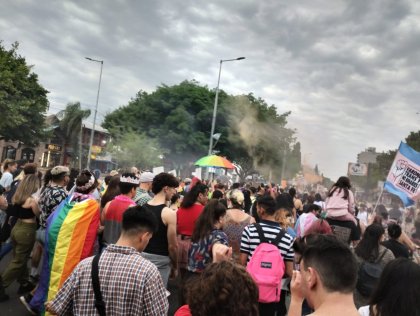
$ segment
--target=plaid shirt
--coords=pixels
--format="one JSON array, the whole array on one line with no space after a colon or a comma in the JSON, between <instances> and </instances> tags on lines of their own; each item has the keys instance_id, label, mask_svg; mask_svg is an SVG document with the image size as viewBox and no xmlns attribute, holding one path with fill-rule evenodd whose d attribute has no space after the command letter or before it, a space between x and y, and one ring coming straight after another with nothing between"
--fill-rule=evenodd
<instances>
[{"instance_id":1,"label":"plaid shirt","mask_svg":"<svg viewBox=\"0 0 420 316\"><path fill-rule=\"evenodd\" d=\"M99 270L100 288L106 307L106 315L166 315L169 307L165 288L161 277L156 266L149 261L141 257L140 253L133 248L111 244L103 252L99 261ZM94 294L91 276L91 271L93 256L80 262L73 272L63 285L50 305L50 309L58 315L72 314L77 315L99 315L94 305Z\"/></svg>"},{"instance_id":2,"label":"plaid shirt","mask_svg":"<svg viewBox=\"0 0 420 316\"><path fill-rule=\"evenodd\" d=\"M137 205L142 206L152 199L152 198L149 193L145 190L140 188L137 188L136 195L134 198L134 202L135 201Z\"/></svg>"}]
</instances>

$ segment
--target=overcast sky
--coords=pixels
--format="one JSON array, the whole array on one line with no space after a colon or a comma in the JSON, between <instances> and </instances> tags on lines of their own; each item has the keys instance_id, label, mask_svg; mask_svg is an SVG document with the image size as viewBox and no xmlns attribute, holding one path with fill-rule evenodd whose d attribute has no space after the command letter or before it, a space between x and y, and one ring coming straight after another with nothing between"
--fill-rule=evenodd
<instances>
[{"instance_id":1,"label":"overcast sky","mask_svg":"<svg viewBox=\"0 0 420 316\"><path fill-rule=\"evenodd\" d=\"M420 111L420 1L388 0L377 1L355 0L260 1L256 0L221 1L174 0L126 1L122 0L82 1L71 1L0 0L0 38L8 49L14 40L20 43L20 52L34 68L42 85L50 91L51 111L58 111L71 101L80 101L83 107L94 107L100 68L99 64L85 60L85 56L104 60L103 77L98 118L102 120L104 114L128 102L140 90L152 91L162 83L172 85L187 79L194 79L212 88L217 85L218 60L246 56L246 60L224 64L220 88L231 94L245 94L251 92L277 106L279 112L292 111L288 126L297 129L297 136L302 145L303 160L313 165L318 163L321 171L334 179L346 173L347 163L356 161L357 153L372 145L380 151L397 148L399 143L410 131L419 129L420 116L415 113Z\"/></svg>"}]
</instances>

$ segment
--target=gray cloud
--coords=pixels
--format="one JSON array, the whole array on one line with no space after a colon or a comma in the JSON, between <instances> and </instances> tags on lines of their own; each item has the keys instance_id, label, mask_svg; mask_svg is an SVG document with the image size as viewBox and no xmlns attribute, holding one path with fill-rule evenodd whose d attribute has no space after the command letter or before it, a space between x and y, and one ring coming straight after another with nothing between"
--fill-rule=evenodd
<instances>
[{"instance_id":1,"label":"gray cloud","mask_svg":"<svg viewBox=\"0 0 420 316\"><path fill-rule=\"evenodd\" d=\"M355 160L358 152L369 146L376 146L380 151L395 148L410 131L418 129L420 117L415 115L420 108L417 104L420 96L419 48L420 42L416 40L420 34L420 4L416 1L375 0L371 1L353 0L340 1L312 0L295 2L285 1L186 1L182 0L130 1L48 1L16 0L2 6L0 13L0 37L6 47L16 40L20 42L20 52L34 68L41 82L49 90L52 110L63 108L67 102L80 100L83 106L92 108L95 102L99 71L99 65L85 60L85 56L105 60L100 101L99 117L125 103L140 90L152 91L159 83L174 84L186 79L195 79L211 87L216 85L219 59L246 56L247 60L223 64L221 88L229 93L236 94L252 92L277 106L280 112L292 110L289 126L297 129L306 159L313 164L318 163L321 170L334 178L346 172L347 162Z\"/></svg>"}]
</instances>

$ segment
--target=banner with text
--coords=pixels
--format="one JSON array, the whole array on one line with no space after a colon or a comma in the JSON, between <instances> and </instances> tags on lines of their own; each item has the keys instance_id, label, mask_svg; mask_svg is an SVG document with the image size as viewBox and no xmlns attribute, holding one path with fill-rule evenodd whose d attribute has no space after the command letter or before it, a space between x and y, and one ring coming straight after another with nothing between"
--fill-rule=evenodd
<instances>
[{"instance_id":1,"label":"banner with text","mask_svg":"<svg viewBox=\"0 0 420 316\"><path fill-rule=\"evenodd\" d=\"M384 189L393 194L397 195L403 202L406 207L414 204L418 200L420 199L420 192L419 188L420 184L420 153L416 151L406 144L401 142L400 146L390 170L388 176L384 185Z\"/></svg>"}]
</instances>

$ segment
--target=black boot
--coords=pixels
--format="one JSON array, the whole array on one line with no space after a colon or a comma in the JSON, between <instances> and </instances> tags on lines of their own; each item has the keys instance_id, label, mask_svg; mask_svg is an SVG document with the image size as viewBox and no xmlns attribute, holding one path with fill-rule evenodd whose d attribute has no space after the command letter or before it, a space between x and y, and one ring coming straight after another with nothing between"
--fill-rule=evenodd
<instances>
[{"instance_id":1,"label":"black boot","mask_svg":"<svg viewBox=\"0 0 420 316\"><path fill-rule=\"evenodd\" d=\"M3 302L9 300L9 296L5 293L5 291L4 287L0 285L0 302Z\"/></svg>"},{"instance_id":2,"label":"black boot","mask_svg":"<svg viewBox=\"0 0 420 316\"><path fill-rule=\"evenodd\" d=\"M35 285L32 283L28 281L26 282L21 284L17 292L20 295L25 294L31 291L35 288Z\"/></svg>"}]
</instances>

